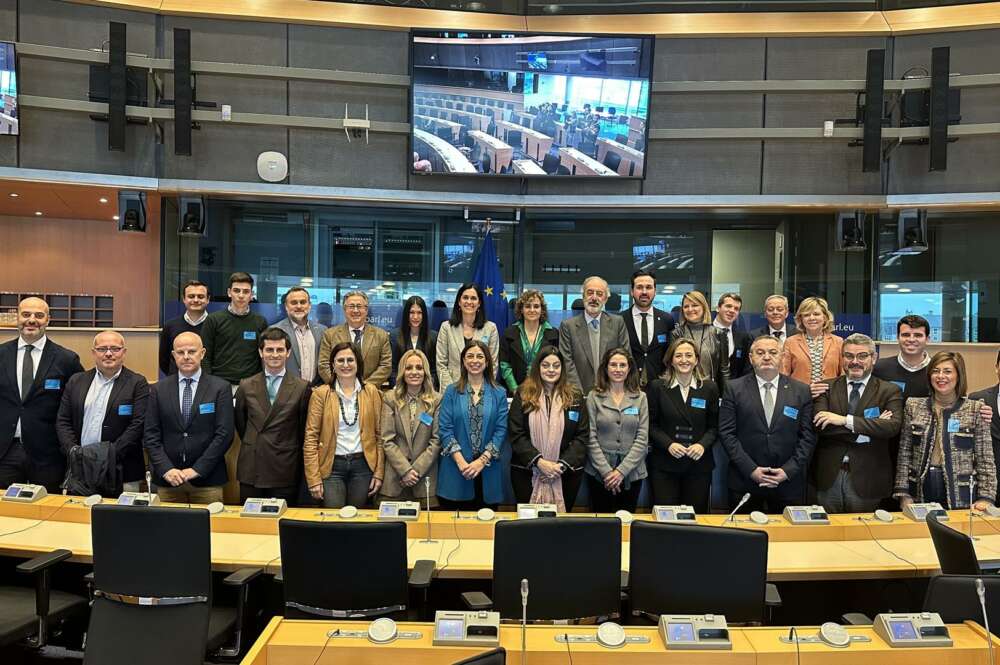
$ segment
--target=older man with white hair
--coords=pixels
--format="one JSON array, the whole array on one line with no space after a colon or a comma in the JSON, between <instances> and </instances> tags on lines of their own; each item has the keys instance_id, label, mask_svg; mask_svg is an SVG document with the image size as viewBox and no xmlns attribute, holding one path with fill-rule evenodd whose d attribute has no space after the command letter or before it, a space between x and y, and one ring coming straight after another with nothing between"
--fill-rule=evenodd
<instances>
[{"instance_id":1,"label":"older man with white hair","mask_svg":"<svg viewBox=\"0 0 1000 665\"><path fill-rule=\"evenodd\" d=\"M559 328L559 347L564 359L564 370L569 380L579 387L586 395L596 383L596 373L604 354L612 348L630 349L626 327L622 317L603 311L610 294L608 282L599 276L591 276L584 281L581 288L585 312L562 321Z\"/></svg>"},{"instance_id":2,"label":"older man with white hair","mask_svg":"<svg viewBox=\"0 0 1000 665\"><path fill-rule=\"evenodd\" d=\"M142 451L142 435L149 385L144 377L124 366L127 350L125 338L115 330L107 330L96 334L91 349L95 365L93 369L76 375L68 381L58 413L56 428L59 443L67 457L74 483L95 484L84 493L98 493L116 497L122 490L139 491L145 468ZM92 473L98 465L104 469L104 473ZM84 471L87 465L92 472Z\"/></svg>"}]
</instances>

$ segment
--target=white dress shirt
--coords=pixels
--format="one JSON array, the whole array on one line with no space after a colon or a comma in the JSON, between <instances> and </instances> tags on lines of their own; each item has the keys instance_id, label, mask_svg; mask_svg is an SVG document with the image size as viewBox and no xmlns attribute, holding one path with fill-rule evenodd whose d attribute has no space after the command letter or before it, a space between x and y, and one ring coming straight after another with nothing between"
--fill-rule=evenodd
<instances>
[{"instance_id":1,"label":"white dress shirt","mask_svg":"<svg viewBox=\"0 0 1000 665\"><path fill-rule=\"evenodd\" d=\"M120 367L118 372L110 378L106 378L99 370L95 372L95 376L91 383L86 396L84 406L84 412L80 440L82 447L102 442L103 423L107 408L107 404L115 382L122 372Z\"/></svg>"},{"instance_id":2,"label":"white dress shirt","mask_svg":"<svg viewBox=\"0 0 1000 665\"><path fill-rule=\"evenodd\" d=\"M849 400L852 389L851 383L861 383L860 389L860 393L862 397L869 381L872 375L870 374L861 379L853 379L847 377L846 387ZM845 426L849 431L854 432L854 424L853 415L847 413ZM869 443L871 438L866 435L857 435L856 443Z\"/></svg>"},{"instance_id":3,"label":"white dress shirt","mask_svg":"<svg viewBox=\"0 0 1000 665\"><path fill-rule=\"evenodd\" d=\"M178 406L180 407L183 403L183 396L185 385L184 378L192 378L191 386L192 396L192 410L196 408L194 401L194 397L196 393L202 372L201 367L192 375L188 377L181 373L178 374Z\"/></svg>"},{"instance_id":4,"label":"white dress shirt","mask_svg":"<svg viewBox=\"0 0 1000 665\"><path fill-rule=\"evenodd\" d=\"M27 344L23 338L19 337L16 359L16 368L17 384L16 388L19 393L22 384L24 351ZM33 348L32 355L34 373L32 379L36 377L44 347L47 341L47 337L43 335L40 339L32 343ZM19 418L15 428L14 438L21 438L21 423Z\"/></svg>"},{"instance_id":5,"label":"white dress shirt","mask_svg":"<svg viewBox=\"0 0 1000 665\"><path fill-rule=\"evenodd\" d=\"M642 312L639 307L634 305L631 309L637 339L642 342L642 322L643 318L642 314L646 314L646 319L648 334L647 344L652 345L655 341L655 332L654 334L655 321L654 308L651 306L646 312Z\"/></svg>"},{"instance_id":6,"label":"white dress shirt","mask_svg":"<svg viewBox=\"0 0 1000 665\"><path fill-rule=\"evenodd\" d=\"M190 325L194 326L198 326L204 322L208 315L207 310L202 313L198 320L192 320L186 310L183 316L184 320Z\"/></svg>"},{"instance_id":7,"label":"white dress shirt","mask_svg":"<svg viewBox=\"0 0 1000 665\"><path fill-rule=\"evenodd\" d=\"M676 378L672 380L669 388L679 387L682 397L683 402L686 404L688 399L688 395L691 388L700 389L701 383L697 377L692 377L691 383L687 386L685 386L679 383Z\"/></svg>"},{"instance_id":8,"label":"white dress shirt","mask_svg":"<svg viewBox=\"0 0 1000 665\"><path fill-rule=\"evenodd\" d=\"M362 445L360 429L360 419L358 411L360 407L359 400L359 395L362 390L362 383L356 379L355 388L351 397L347 398L342 391L339 380L334 379L335 393L340 397L343 407L337 427L337 437L335 455L345 455L354 454L362 451ZM353 419L353 425L346 424Z\"/></svg>"},{"instance_id":9,"label":"white dress shirt","mask_svg":"<svg viewBox=\"0 0 1000 665\"><path fill-rule=\"evenodd\" d=\"M732 328L731 326L727 327L720 324L717 318L713 323L713 326L718 329L725 331L727 338L728 348L732 357L735 353L735 347Z\"/></svg>"},{"instance_id":10,"label":"white dress shirt","mask_svg":"<svg viewBox=\"0 0 1000 665\"><path fill-rule=\"evenodd\" d=\"M771 384L773 392L772 396L776 409L777 403L777 390L779 385L780 375L777 375L769 381L764 379L759 375L755 373L755 377L758 383L759 396L762 404L763 405L765 401L764 399L766 392L764 388L765 384ZM772 412L771 419L773 421L774 414ZM765 418L768 416L765 409Z\"/></svg>"}]
</instances>

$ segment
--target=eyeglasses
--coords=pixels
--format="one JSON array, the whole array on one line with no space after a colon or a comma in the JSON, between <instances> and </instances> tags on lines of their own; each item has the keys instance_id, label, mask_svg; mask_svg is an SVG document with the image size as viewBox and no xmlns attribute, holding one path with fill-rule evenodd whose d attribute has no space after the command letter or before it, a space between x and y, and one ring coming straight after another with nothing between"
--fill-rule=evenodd
<instances>
[{"instance_id":1,"label":"eyeglasses","mask_svg":"<svg viewBox=\"0 0 1000 665\"><path fill-rule=\"evenodd\" d=\"M856 360L860 362L865 362L872 358L874 354L864 352L858 354L842 353L843 359L849 362Z\"/></svg>"},{"instance_id":2,"label":"eyeglasses","mask_svg":"<svg viewBox=\"0 0 1000 665\"><path fill-rule=\"evenodd\" d=\"M116 355L120 353L124 350L124 347L118 346L103 346L101 347L94 347L94 351L102 355L109 353L109 352Z\"/></svg>"},{"instance_id":3,"label":"eyeglasses","mask_svg":"<svg viewBox=\"0 0 1000 665\"><path fill-rule=\"evenodd\" d=\"M770 357L777 357L780 355L780 351L777 349L755 349L752 354L759 358Z\"/></svg>"},{"instance_id":4,"label":"eyeglasses","mask_svg":"<svg viewBox=\"0 0 1000 665\"><path fill-rule=\"evenodd\" d=\"M344 306L344 309L349 310L362 310L367 308L367 305L363 304L353 303L355 304L348 304Z\"/></svg>"},{"instance_id":5,"label":"eyeglasses","mask_svg":"<svg viewBox=\"0 0 1000 665\"><path fill-rule=\"evenodd\" d=\"M340 365L352 365L356 363L356 359L353 357L346 357L344 358L338 358L334 360L335 364Z\"/></svg>"}]
</instances>

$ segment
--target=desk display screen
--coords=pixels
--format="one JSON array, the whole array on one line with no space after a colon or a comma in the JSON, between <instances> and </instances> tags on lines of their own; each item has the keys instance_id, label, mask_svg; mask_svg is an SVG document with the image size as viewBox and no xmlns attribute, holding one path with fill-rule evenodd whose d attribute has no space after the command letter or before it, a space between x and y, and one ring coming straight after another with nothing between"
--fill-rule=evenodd
<instances>
[{"instance_id":1,"label":"desk display screen","mask_svg":"<svg viewBox=\"0 0 1000 665\"><path fill-rule=\"evenodd\" d=\"M124 495L119 498L119 505L132 505L135 497L128 495Z\"/></svg>"},{"instance_id":2,"label":"desk display screen","mask_svg":"<svg viewBox=\"0 0 1000 665\"><path fill-rule=\"evenodd\" d=\"M391 517L396 515L396 507L385 503L380 506L380 516L385 517Z\"/></svg>"},{"instance_id":3,"label":"desk display screen","mask_svg":"<svg viewBox=\"0 0 1000 665\"><path fill-rule=\"evenodd\" d=\"M670 520L674 519L674 510L662 509L658 511L658 519L663 520Z\"/></svg>"},{"instance_id":4,"label":"desk display screen","mask_svg":"<svg viewBox=\"0 0 1000 665\"><path fill-rule=\"evenodd\" d=\"M249 513L253 513L260 512L261 508L261 504L258 502L248 502L245 506L245 511Z\"/></svg>"},{"instance_id":5,"label":"desk display screen","mask_svg":"<svg viewBox=\"0 0 1000 665\"><path fill-rule=\"evenodd\" d=\"M692 623L669 623L667 633L669 642L691 642L695 641L694 628Z\"/></svg>"},{"instance_id":6,"label":"desk display screen","mask_svg":"<svg viewBox=\"0 0 1000 665\"><path fill-rule=\"evenodd\" d=\"M411 142L408 161L414 174L445 174L524 177L581 176L631 178L645 178L647 136L654 39L648 36L606 35L505 34L468 32L414 31L411 40Z\"/></svg>"},{"instance_id":7,"label":"desk display screen","mask_svg":"<svg viewBox=\"0 0 1000 665\"><path fill-rule=\"evenodd\" d=\"M460 619L439 619L437 627L437 639L459 640L464 639L464 620Z\"/></svg>"},{"instance_id":8,"label":"desk display screen","mask_svg":"<svg viewBox=\"0 0 1000 665\"><path fill-rule=\"evenodd\" d=\"M915 519L922 519L926 517L927 510L922 507L917 508L913 508L912 513Z\"/></svg>"},{"instance_id":9,"label":"desk display screen","mask_svg":"<svg viewBox=\"0 0 1000 665\"><path fill-rule=\"evenodd\" d=\"M807 518L806 512L803 510L792 510L791 515L793 520L806 520Z\"/></svg>"},{"instance_id":10,"label":"desk display screen","mask_svg":"<svg viewBox=\"0 0 1000 665\"><path fill-rule=\"evenodd\" d=\"M911 621L889 621L889 625L892 635L895 640L916 640L918 637L914 626Z\"/></svg>"},{"instance_id":11,"label":"desk display screen","mask_svg":"<svg viewBox=\"0 0 1000 665\"><path fill-rule=\"evenodd\" d=\"M6 491L4 495L6 497L18 497L19 487L9 487Z\"/></svg>"}]
</instances>

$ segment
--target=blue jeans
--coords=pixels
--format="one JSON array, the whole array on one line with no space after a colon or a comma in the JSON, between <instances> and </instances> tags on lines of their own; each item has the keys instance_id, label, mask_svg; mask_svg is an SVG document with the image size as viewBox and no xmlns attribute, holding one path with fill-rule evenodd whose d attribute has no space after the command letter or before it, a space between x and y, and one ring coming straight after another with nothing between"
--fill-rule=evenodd
<instances>
[{"instance_id":1,"label":"blue jeans","mask_svg":"<svg viewBox=\"0 0 1000 665\"><path fill-rule=\"evenodd\" d=\"M340 508L348 504L359 508L365 506L368 502L369 488L373 475L363 454L359 453L354 455L342 456L336 456L330 476L323 479L323 506L329 508Z\"/></svg>"}]
</instances>

